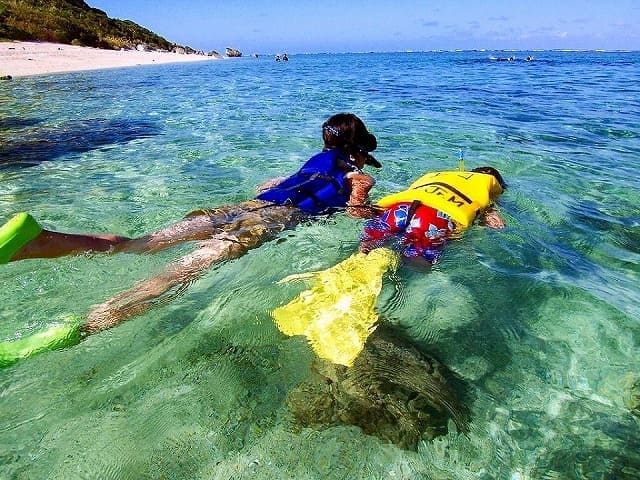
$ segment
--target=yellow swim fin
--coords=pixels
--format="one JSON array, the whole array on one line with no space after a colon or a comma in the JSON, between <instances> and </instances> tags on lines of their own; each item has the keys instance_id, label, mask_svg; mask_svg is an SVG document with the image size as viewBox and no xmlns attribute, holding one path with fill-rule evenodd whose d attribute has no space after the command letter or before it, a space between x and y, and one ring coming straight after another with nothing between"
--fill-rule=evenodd
<instances>
[{"instance_id":1,"label":"yellow swim fin","mask_svg":"<svg viewBox=\"0 0 640 480\"><path fill-rule=\"evenodd\" d=\"M279 329L288 336L302 335L306 336L316 354L334 363L350 366L363 348L367 338L376 329L377 315L373 309L382 286L382 277L387 270L396 268L398 263L398 255L387 248L378 248L367 254L357 253L336 265L320 272L289 276L278 283L301 278L311 278L311 288L302 292L293 300L287 304L274 310L272 314Z\"/></svg>"}]
</instances>

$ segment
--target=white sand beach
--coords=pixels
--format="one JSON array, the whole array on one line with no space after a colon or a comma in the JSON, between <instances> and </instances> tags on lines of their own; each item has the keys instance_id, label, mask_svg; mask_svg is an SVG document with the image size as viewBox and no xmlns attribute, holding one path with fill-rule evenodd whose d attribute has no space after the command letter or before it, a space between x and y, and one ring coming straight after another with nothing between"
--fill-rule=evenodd
<instances>
[{"instance_id":1,"label":"white sand beach","mask_svg":"<svg viewBox=\"0 0 640 480\"><path fill-rule=\"evenodd\" d=\"M143 65L214 60L215 57L193 54L183 54L163 52L123 51L108 50L54 43L40 42L0 41L0 76L20 77L43 74L78 71Z\"/></svg>"}]
</instances>

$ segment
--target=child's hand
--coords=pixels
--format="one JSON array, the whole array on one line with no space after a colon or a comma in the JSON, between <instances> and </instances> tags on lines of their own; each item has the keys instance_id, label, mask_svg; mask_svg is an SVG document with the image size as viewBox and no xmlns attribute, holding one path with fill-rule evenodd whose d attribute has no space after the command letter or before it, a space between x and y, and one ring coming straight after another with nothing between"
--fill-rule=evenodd
<instances>
[{"instance_id":1,"label":"child's hand","mask_svg":"<svg viewBox=\"0 0 640 480\"><path fill-rule=\"evenodd\" d=\"M499 215L495 209L489 209L484 214L484 224L488 227L496 229L501 229L505 228L505 224L503 220Z\"/></svg>"}]
</instances>

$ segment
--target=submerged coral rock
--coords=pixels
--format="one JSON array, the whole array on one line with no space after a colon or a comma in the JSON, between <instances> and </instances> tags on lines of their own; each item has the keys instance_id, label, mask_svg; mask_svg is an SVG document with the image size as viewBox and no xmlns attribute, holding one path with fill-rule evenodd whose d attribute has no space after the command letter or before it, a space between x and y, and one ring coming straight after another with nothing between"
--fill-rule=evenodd
<instances>
[{"instance_id":1,"label":"submerged coral rock","mask_svg":"<svg viewBox=\"0 0 640 480\"><path fill-rule=\"evenodd\" d=\"M622 400L623 405L635 416L640 417L640 375L634 372L629 372L622 377L620 386L623 393Z\"/></svg>"},{"instance_id":2,"label":"submerged coral rock","mask_svg":"<svg viewBox=\"0 0 640 480\"><path fill-rule=\"evenodd\" d=\"M289 394L288 401L289 407L299 425L306 427L320 428L340 424L358 425L366 433L394 443L404 448L413 449L421 439L429 440L447 433L448 418L454 421L459 431L468 432L468 421L466 409L449 380L453 375L436 360L424 354L412 345L383 328L375 332L368 340L363 351L351 367L333 364L325 360L316 359L314 377Z\"/></svg>"}]
</instances>

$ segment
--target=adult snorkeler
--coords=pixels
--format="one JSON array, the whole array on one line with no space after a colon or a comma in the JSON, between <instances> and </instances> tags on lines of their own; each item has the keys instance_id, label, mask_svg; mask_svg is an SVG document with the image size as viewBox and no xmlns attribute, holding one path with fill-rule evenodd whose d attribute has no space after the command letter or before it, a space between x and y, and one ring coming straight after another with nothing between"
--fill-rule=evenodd
<instances>
[{"instance_id":1,"label":"adult snorkeler","mask_svg":"<svg viewBox=\"0 0 640 480\"><path fill-rule=\"evenodd\" d=\"M273 180L259 187L256 198L238 204L193 212L175 224L153 233L134 239L111 234L101 235L68 234L42 229L32 217L25 213L17 215L0 229L0 263L33 258L50 258L87 252L155 252L187 241L201 241L193 252L170 264L162 273L111 299L96 308L88 314L88 321L79 327L80 338L112 327L128 318L151 308L154 300L174 288L188 285L216 262L239 257L248 251L274 238L283 230L292 228L304 220L344 208L348 215L358 218L370 218L378 213L369 203L368 193L376 181L362 170L366 164L381 169L381 164L369 153L377 148L377 138L368 131L362 120L352 113L340 113L330 117L322 126L323 150L310 158L294 175Z\"/></svg>"},{"instance_id":2,"label":"adult snorkeler","mask_svg":"<svg viewBox=\"0 0 640 480\"><path fill-rule=\"evenodd\" d=\"M322 125L323 151L312 157L294 174L287 178L281 177L270 181L260 186L256 198L239 204L192 212L175 224L153 233L134 239L112 234L72 234L46 230L39 227L33 219L22 213L14 222L19 224L6 234L16 238L0 241L0 263L32 258L51 258L88 252L147 252L158 251L182 242L207 239L214 235L242 230L239 226L267 226L273 221L283 224L299 223L300 218L326 213L334 209L345 207L348 214L357 218L367 218L373 215L367 204L369 191L375 182L372 177L362 172L363 165L371 165L381 169L381 164L369 153L377 148L377 138L368 131L364 123L355 114L341 113L332 116Z\"/></svg>"}]
</instances>

